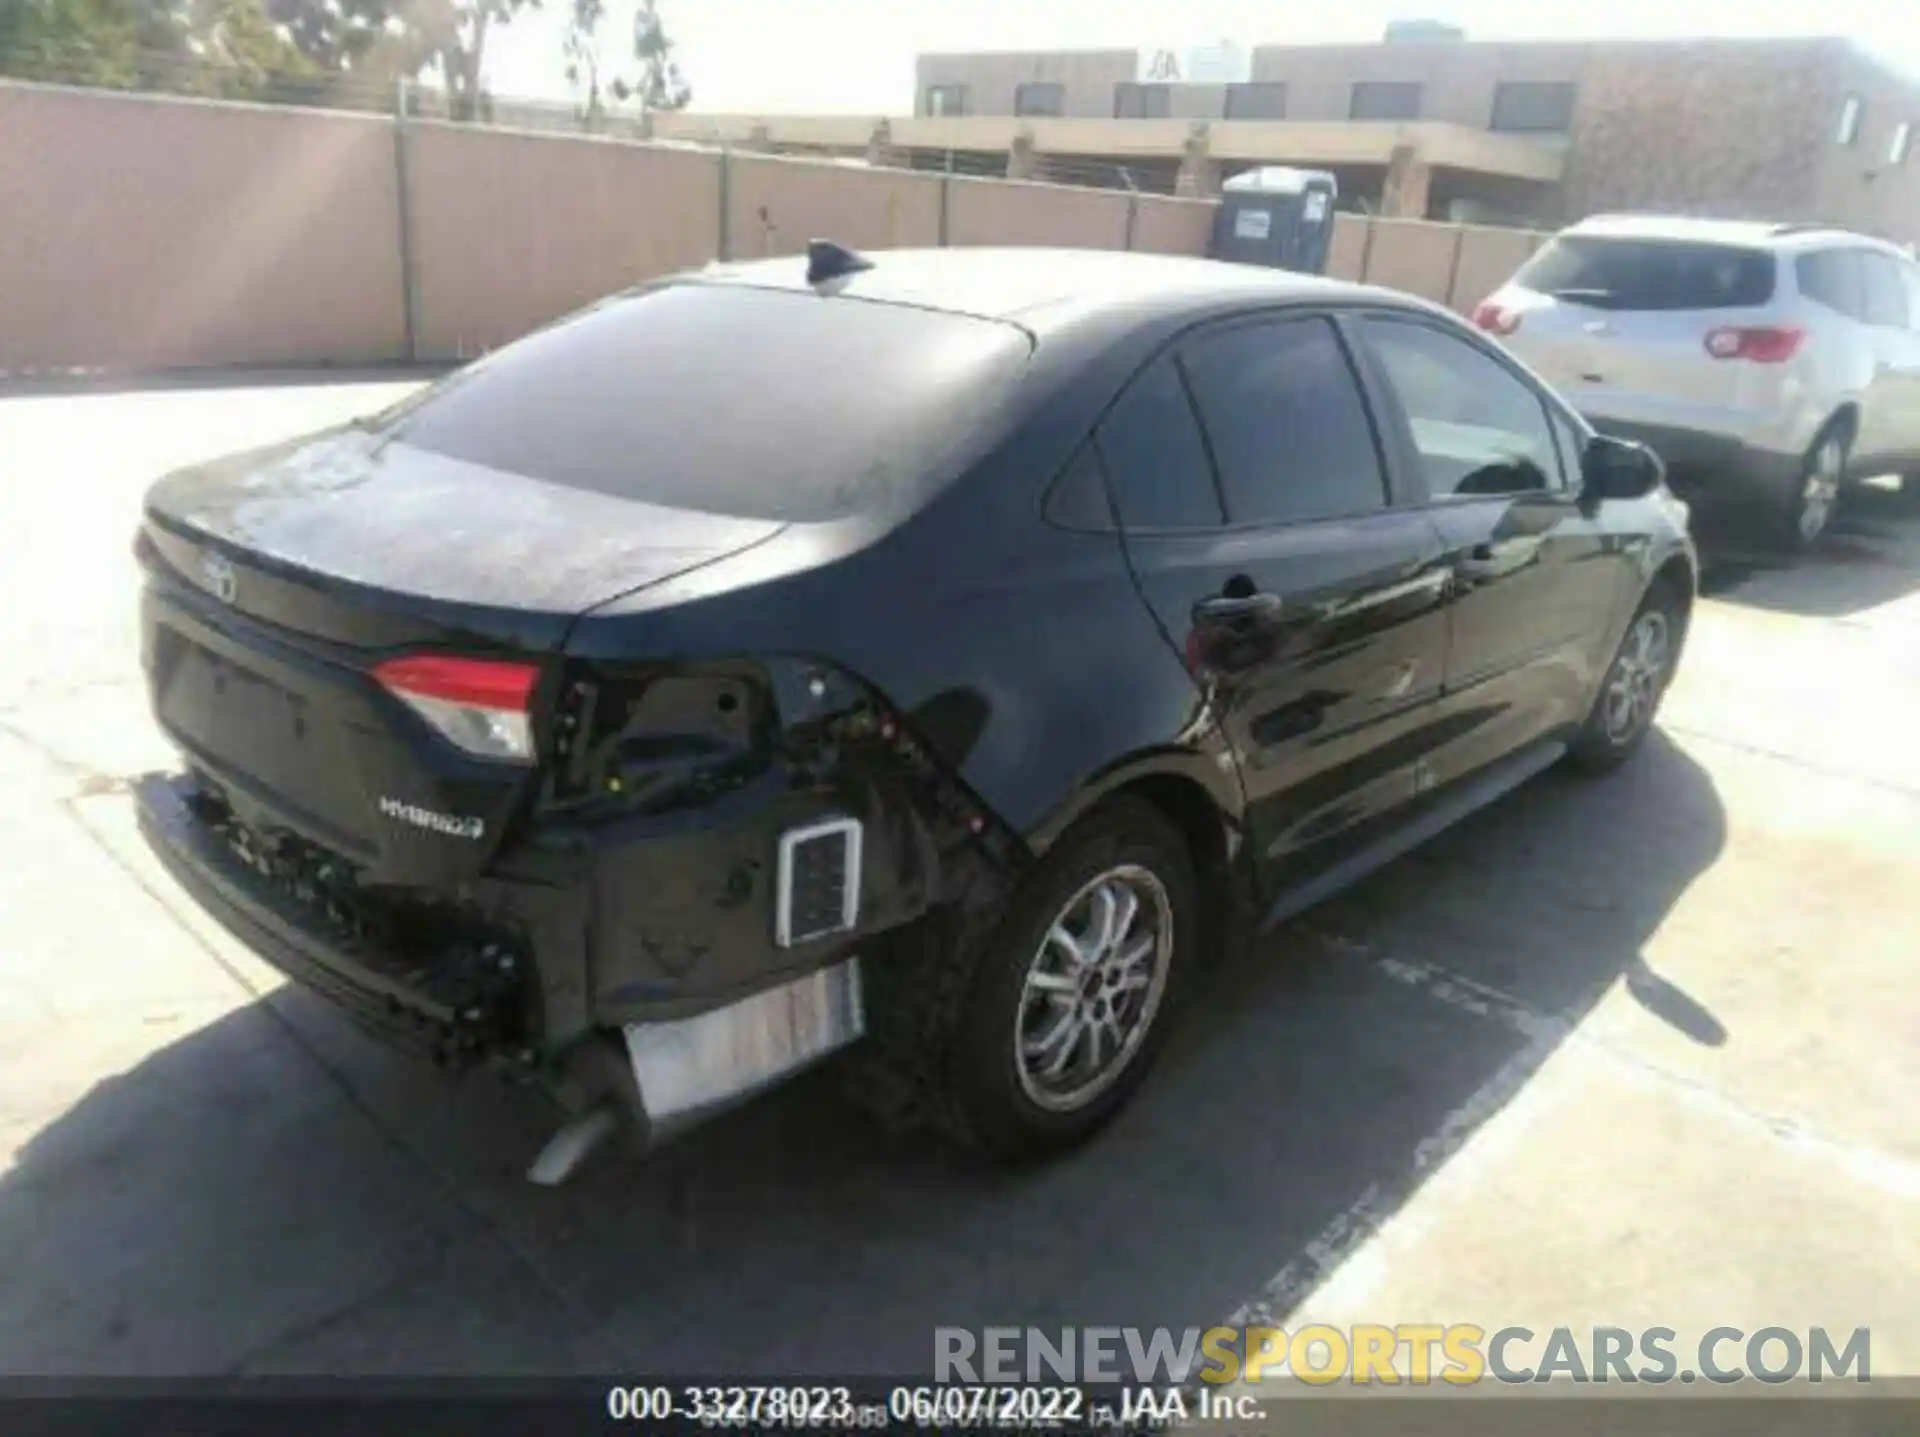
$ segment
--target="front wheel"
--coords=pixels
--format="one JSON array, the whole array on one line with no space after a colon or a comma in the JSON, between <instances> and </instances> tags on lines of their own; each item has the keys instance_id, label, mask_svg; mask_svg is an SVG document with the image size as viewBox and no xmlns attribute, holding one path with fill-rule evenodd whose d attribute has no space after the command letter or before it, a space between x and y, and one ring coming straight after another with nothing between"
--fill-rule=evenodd
<instances>
[{"instance_id":1,"label":"front wheel","mask_svg":"<svg viewBox=\"0 0 1920 1437\"><path fill-rule=\"evenodd\" d=\"M999 929L987 940L949 1053L947 1082L966 1139L997 1158L1027 1159L1062 1150L1088 1137L1113 1116L1143 1080L1168 1032L1170 1010L1192 958L1199 928L1195 879L1185 840L1157 809L1146 801L1127 797L1104 802L1065 834L1021 889Z\"/></svg>"},{"instance_id":2,"label":"front wheel","mask_svg":"<svg viewBox=\"0 0 1920 1437\"><path fill-rule=\"evenodd\" d=\"M1679 601L1663 586L1650 592L1629 625L1600 688L1587 721L1568 752L1575 766L1593 773L1607 772L1625 761L1643 743L1674 670L1686 617Z\"/></svg>"}]
</instances>

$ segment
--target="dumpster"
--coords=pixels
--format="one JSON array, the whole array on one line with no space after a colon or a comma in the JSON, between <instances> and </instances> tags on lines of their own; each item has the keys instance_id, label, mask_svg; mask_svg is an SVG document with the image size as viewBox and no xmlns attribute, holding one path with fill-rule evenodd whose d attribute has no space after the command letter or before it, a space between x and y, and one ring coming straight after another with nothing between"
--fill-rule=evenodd
<instances>
[{"instance_id":1,"label":"dumpster","mask_svg":"<svg viewBox=\"0 0 1920 1437\"><path fill-rule=\"evenodd\" d=\"M1337 183L1331 173L1269 166L1243 172L1224 181L1210 251L1212 258L1317 274L1325 270L1333 225Z\"/></svg>"}]
</instances>

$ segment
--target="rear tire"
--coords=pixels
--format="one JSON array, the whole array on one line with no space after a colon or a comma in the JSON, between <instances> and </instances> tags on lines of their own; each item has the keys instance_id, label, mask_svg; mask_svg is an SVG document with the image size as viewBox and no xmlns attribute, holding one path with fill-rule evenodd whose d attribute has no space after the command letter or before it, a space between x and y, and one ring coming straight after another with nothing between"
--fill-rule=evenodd
<instances>
[{"instance_id":1,"label":"rear tire","mask_svg":"<svg viewBox=\"0 0 1920 1437\"><path fill-rule=\"evenodd\" d=\"M1002 921L982 937L942 1067L943 1097L934 1114L951 1136L1000 1161L1025 1161L1064 1151L1089 1138L1117 1114L1146 1076L1167 1036L1181 990L1197 955L1200 929L1196 881L1188 848L1180 832L1154 805L1125 795L1100 804L1065 833L1016 893Z\"/></svg>"},{"instance_id":2,"label":"rear tire","mask_svg":"<svg viewBox=\"0 0 1920 1437\"><path fill-rule=\"evenodd\" d=\"M1576 770L1595 775L1610 772L1626 761L1644 741L1675 668L1688 617L1683 601L1673 588L1661 582L1649 590L1630 623L1602 681L1589 716L1569 750L1569 761Z\"/></svg>"},{"instance_id":3,"label":"rear tire","mask_svg":"<svg viewBox=\"0 0 1920 1437\"><path fill-rule=\"evenodd\" d=\"M1789 553L1801 553L1811 548L1826 531L1839 504L1842 489L1846 485L1851 439L1850 428L1843 418L1829 425L1815 440L1802 461L1796 477L1777 500L1770 522L1771 536L1776 546Z\"/></svg>"}]
</instances>

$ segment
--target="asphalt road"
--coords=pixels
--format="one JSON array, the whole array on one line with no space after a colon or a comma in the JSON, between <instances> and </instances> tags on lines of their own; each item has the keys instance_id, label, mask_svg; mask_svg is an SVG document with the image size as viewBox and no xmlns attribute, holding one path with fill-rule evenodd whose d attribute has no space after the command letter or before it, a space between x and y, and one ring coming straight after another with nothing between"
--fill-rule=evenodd
<instances>
[{"instance_id":1,"label":"asphalt road","mask_svg":"<svg viewBox=\"0 0 1920 1437\"><path fill-rule=\"evenodd\" d=\"M452 1084L376 1047L205 922L146 856L131 828L128 781L169 761L140 696L130 538L144 482L167 467L374 408L404 385L280 380L254 385L0 397L0 793L0 1373L916 1372L929 1366L936 1325L1205 1325L1235 1315L1348 1322L1872 1328L1874 1374L1920 1374L1920 973L1920 526L1889 501L1861 505L1820 553L1790 569L1723 555L1660 730L1629 769L1599 784L1551 774L1215 972L1143 1097L1100 1142L1055 1167L1012 1174L981 1171L925 1142L887 1138L848 1114L823 1076L777 1094L647 1162L603 1156L560 1191L532 1189L519 1175L548 1132L544 1108L483 1078Z\"/></svg>"}]
</instances>

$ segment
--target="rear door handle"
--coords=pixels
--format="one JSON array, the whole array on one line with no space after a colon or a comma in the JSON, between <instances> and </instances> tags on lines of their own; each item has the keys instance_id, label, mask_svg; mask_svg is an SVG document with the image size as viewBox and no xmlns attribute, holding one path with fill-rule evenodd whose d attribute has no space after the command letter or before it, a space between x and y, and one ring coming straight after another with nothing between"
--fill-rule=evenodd
<instances>
[{"instance_id":1,"label":"rear door handle","mask_svg":"<svg viewBox=\"0 0 1920 1437\"><path fill-rule=\"evenodd\" d=\"M1251 620L1269 622L1278 618L1285 608L1281 596L1266 591L1241 595L1217 595L1200 600L1194 605L1193 614L1196 622L1207 621L1214 622Z\"/></svg>"}]
</instances>

